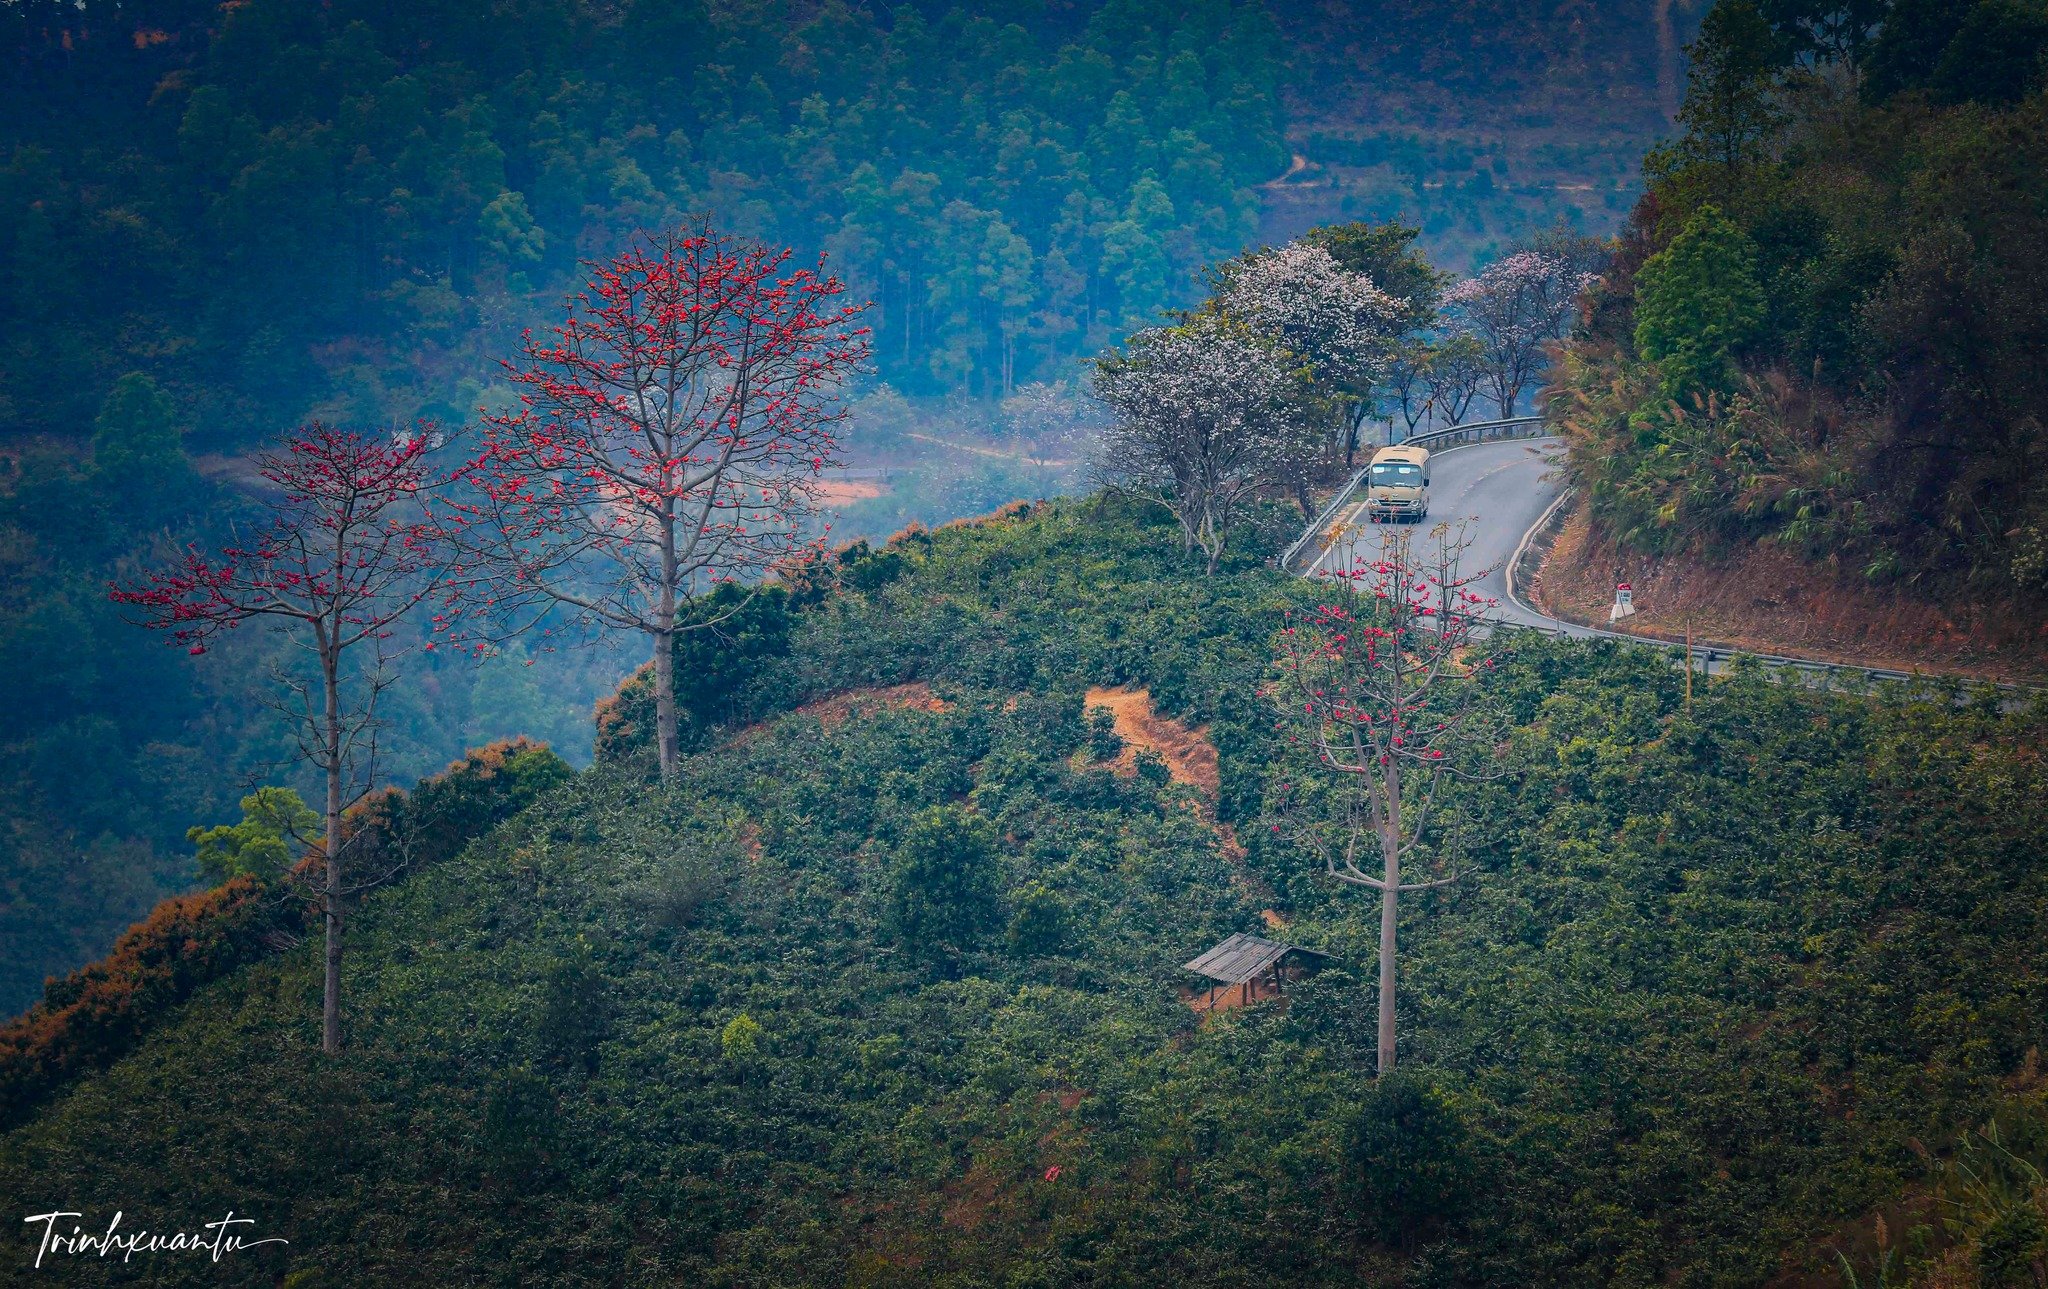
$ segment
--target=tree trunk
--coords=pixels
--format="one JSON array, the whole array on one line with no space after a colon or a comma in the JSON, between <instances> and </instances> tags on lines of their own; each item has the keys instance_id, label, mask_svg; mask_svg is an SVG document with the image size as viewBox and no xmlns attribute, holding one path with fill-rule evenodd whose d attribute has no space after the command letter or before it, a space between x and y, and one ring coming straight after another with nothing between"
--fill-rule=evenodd
<instances>
[{"instance_id":1,"label":"tree trunk","mask_svg":"<svg viewBox=\"0 0 2048 1289\"><path fill-rule=\"evenodd\" d=\"M673 642L678 610L677 590L680 573L676 536L675 499L667 496L663 501L661 524L662 580L656 629L653 633L656 693L657 741L660 778L665 785L675 776L679 757L678 724L675 697Z\"/></svg>"},{"instance_id":2,"label":"tree trunk","mask_svg":"<svg viewBox=\"0 0 2048 1289\"><path fill-rule=\"evenodd\" d=\"M1388 801L1387 820L1381 839L1384 862L1378 973L1377 1074L1383 1077L1394 1069L1396 1057L1395 1019L1396 973L1395 969L1397 906L1400 878L1400 820L1399 771L1390 759L1385 780Z\"/></svg>"},{"instance_id":3,"label":"tree trunk","mask_svg":"<svg viewBox=\"0 0 2048 1289\"><path fill-rule=\"evenodd\" d=\"M675 775L678 761L678 717L676 707L674 678L673 631L658 631L654 633L654 665L656 696L657 739L660 776L665 782Z\"/></svg>"},{"instance_id":4,"label":"tree trunk","mask_svg":"<svg viewBox=\"0 0 2048 1289\"><path fill-rule=\"evenodd\" d=\"M1380 931L1377 1048L1377 1071L1381 1076L1391 1072L1395 1065L1395 993L1396 983L1395 962L1399 861L1397 847L1384 845L1385 859Z\"/></svg>"},{"instance_id":5,"label":"tree trunk","mask_svg":"<svg viewBox=\"0 0 2048 1289\"><path fill-rule=\"evenodd\" d=\"M326 756L326 779L323 910L325 927L322 1051L337 1055L341 1046L340 1019L340 977L343 949L343 928L341 844L342 779L338 671L339 661L332 651L323 651L322 662L325 709L324 745Z\"/></svg>"}]
</instances>

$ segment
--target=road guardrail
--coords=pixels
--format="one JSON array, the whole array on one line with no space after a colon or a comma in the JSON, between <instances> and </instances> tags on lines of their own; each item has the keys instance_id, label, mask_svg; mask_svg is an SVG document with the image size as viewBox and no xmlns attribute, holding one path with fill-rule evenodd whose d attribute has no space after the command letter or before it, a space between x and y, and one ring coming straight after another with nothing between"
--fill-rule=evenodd
<instances>
[{"instance_id":1,"label":"road guardrail","mask_svg":"<svg viewBox=\"0 0 2048 1289\"><path fill-rule=\"evenodd\" d=\"M1954 688L1957 692L1989 686L2005 696L2002 705L2010 707L2048 693L2043 687L1929 672L1911 671L1744 650L1724 644L1687 644L1653 636L1614 631L1557 618L1536 609L1523 598L1527 580L1564 519L1575 489L1566 489L1525 534L1504 569L1508 600L1524 613L1543 622L1518 622L1501 619L1484 619L1484 631L1527 631L1550 637L1603 639L1660 651L1710 675L1735 663L1738 658L1750 660L1778 674L1796 676L1818 689L1846 690L1880 684L1916 687L1920 692ZM1434 451L1501 439L1545 437L1544 417L1523 417L1465 424L1417 435L1404 442ZM1296 542L1277 561L1283 570L1293 572L1305 553L1321 554L1323 537L1361 486L1370 468L1356 472Z\"/></svg>"},{"instance_id":2,"label":"road guardrail","mask_svg":"<svg viewBox=\"0 0 2048 1289\"><path fill-rule=\"evenodd\" d=\"M1544 437L1547 431L1545 417L1531 416L1468 423L1416 435L1403 441L1401 446L1418 446L1435 453L1447 448L1495 440ZM1351 477L1302 534L1278 559L1279 568L1292 572L1304 553L1313 550L1320 555L1318 542L1363 485L1370 468L1369 463Z\"/></svg>"}]
</instances>

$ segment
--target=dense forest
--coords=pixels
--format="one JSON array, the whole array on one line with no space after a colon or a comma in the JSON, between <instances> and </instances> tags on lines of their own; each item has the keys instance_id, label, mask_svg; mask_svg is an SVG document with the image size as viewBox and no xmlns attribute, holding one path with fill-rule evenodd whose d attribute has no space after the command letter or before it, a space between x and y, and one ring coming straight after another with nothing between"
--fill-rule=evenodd
<instances>
[{"instance_id":1,"label":"dense forest","mask_svg":"<svg viewBox=\"0 0 2048 1289\"><path fill-rule=\"evenodd\" d=\"M1195 292L1197 266L1242 247L1256 232L1252 182L1281 169L1274 29L1257 6L1113 6L1026 15L1030 29L957 7L879 15L867 9L544 4L489 15L475 7L10 4L0 14L21 92L5 97L0 246L9 300L0 399L9 444L0 654L20 684L3 743L13 827L0 836L0 1012L26 1004L46 972L85 960L191 872L186 827L227 820L251 785L284 777L288 739L251 689L197 676L132 635L103 598L108 580L236 520L242 450L310 416L370 427L428 419L459 427L480 404L503 401L497 365L523 329L555 318L585 259L694 209L718 209L725 224L820 253L868 300L881 375L904 390L1000 396L1037 373L1061 373L1121 328ZM514 653L479 671L448 663L391 697L384 767L417 776L479 738L522 732L587 749L589 707L624 671L612 655ZM1014 471L931 472L849 520L854 531L971 513L1024 493ZM872 426L874 447L917 422L907 409ZM245 676L276 655L246 641Z\"/></svg>"},{"instance_id":2,"label":"dense forest","mask_svg":"<svg viewBox=\"0 0 2048 1289\"><path fill-rule=\"evenodd\" d=\"M722 651L720 682L691 699L690 755L673 789L655 783L643 690L607 707L597 766L569 780L528 751L462 768L417 796L437 840L358 916L349 1048L317 1055L318 945L259 937L246 884L177 910L104 969L67 983L0 1047L13 1095L42 1113L0 1143L0 1186L155 1225L232 1204L291 1242L212 1265L153 1261L161 1282L337 1284L445 1279L484 1262L514 1279L599 1284L682 1276L712 1284L1404 1283L1418 1285L1753 1284L1906 1258L2033 1258L2023 1169L2048 1163L2038 1052L2048 1007L2039 714L1959 693L1830 695L1747 671L1691 690L1659 654L1509 636L1488 644L1516 773L1457 791L1442 833L1474 876L1405 906L1404 1068L1375 1083L1368 1068L1377 901L1338 887L1264 824L1285 773L1259 689L1280 615L1315 592L1260 565L1286 528L1247 528L1216 578L1196 576L1156 508L1066 501L846 552L832 575L757 602L744 649ZM1181 1001L1182 962L1273 909L1288 939L1338 956L1289 1003L1203 1021ZM1215 744L1218 777L1188 783L1088 712L1087 688L1128 684Z\"/></svg>"},{"instance_id":3,"label":"dense forest","mask_svg":"<svg viewBox=\"0 0 2048 1289\"><path fill-rule=\"evenodd\" d=\"M1002 394L1039 373L1061 374L1112 334L1185 297L1198 266L1239 249L1256 231L1255 183L1286 169L1276 88L1282 52L1272 22L1256 4L1114 4L1004 16L967 7L718 6L651 0L617 8L551 0L498 13L467 3L300 5L262 0L245 5L9 5L3 20L27 80L7 107L6 258L13 266L5 408L18 425L56 431L90 418L109 373L147 364L190 420L194 450L222 450L315 414L351 423L463 418L488 396L504 341L555 311L582 258L695 210L715 210L727 226L829 256L860 297L875 300L877 365L903 390Z\"/></svg>"},{"instance_id":4,"label":"dense forest","mask_svg":"<svg viewBox=\"0 0 2048 1289\"><path fill-rule=\"evenodd\" d=\"M1699 554L1782 541L1855 577L2039 606L2048 587L2040 405L2048 14L2039 0L1738 0L1646 6L1033 0L1027 4L518 0L485 6L23 0L0 8L0 41L25 92L1 101L0 677L0 1050L0 1192L134 1232L242 1216L265 1244L224 1258L59 1259L91 1282L838 1285L2048 1286L2048 699L1962 683L1809 684L1743 661L1709 678L1651 649L1432 619L1426 601L1478 583L1389 556L1349 595L1273 565L1369 438L1522 407L1540 385L1598 521L1635 550ZM843 275L849 312L793 321L787 280L731 311L789 358L756 451L844 439L859 470L831 475L825 454L760 466L756 519L680 524L766 543L744 580L663 557L658 620L613 611L604 648L494 629L542 568L631 546L562 532L641 504L673 547L680 453L630 449L638 474L563 463L611 429L672 430L678 398L589 402L595 295L642 359L671 340L706 243ZM372 656L326 674L323 719L304 657L227 600L280 594L253 545L292 492L264 443L289 440L334 514L364 495L348 464L419 466L383 536L393 609L335 609ZM1185 962L1242 931L1323 955L1280 999L1217 1011ZM1365 796L1346 796L1327 730L1373 724L1365 689L1303 681L1300 642L1396 674ZM1399 912L1340 871L1318 830L1385 848ZM344 797L337 729L359 718L378 756ZM1673 112L1638 181L1613 165ZM616 583L645 598L654 565L623 560ZM42 1276L27 1257L0 1261L0 1285Z\"/></svg>"},{"instance_id":5,"label":"dense forest","mask_svg":"<svg viewBox=\"0 0 2048 1289\"><path fill-rule=\"evenodd\" d=\"M1822 7L1733 1L1716 6L1694 48L1682 137L1648 158L1649 187L1563 372L1557 406L1598 518L1621 540L1642 551L1723 550L1761 540L1779 542L1861 579L2037 611L2048 599L2048 389L2039 355L2048 349L2048 91L2048 9L2027 0Z\"/></svg>"}]
</instances>

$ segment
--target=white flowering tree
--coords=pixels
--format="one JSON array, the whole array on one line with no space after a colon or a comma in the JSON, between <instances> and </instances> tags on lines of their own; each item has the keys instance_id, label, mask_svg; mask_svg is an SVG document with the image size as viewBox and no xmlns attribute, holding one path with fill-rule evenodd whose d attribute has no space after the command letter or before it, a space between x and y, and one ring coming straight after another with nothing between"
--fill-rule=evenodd
<instances>
[{"instance_id":1,"label":"white flowering tree","mask_svg":"<svg viewBox=\"0 0 2048 1289\"><path fill-rule=\"evenodd\" d=\"M1308 397L1332 419L1333 437L1349 462L1356 450L1363 425L1372 413L1375 389L1393 363L1397 338L1410 324L1408 304L1385 292L1364 274L1346 270L1324 247L1299 241L1230 261L1217 270L1213 306L1271 339L1300 360L1309 382Z\"/></svg>"},{"instance_id":2,"label":"white flowering tree","mask_svg":"<svg viewBox=\"0 0 2048 1289\"><path fill-rule=\"evenodd\" d=\"M1578 295L1596 280L1565 257L1526 250L1500 259L1475 277L1456 283L1443 299L1463 329L1479 343L1484 356L1486 380L1502 417L1512 416L1522 394L1541 369L1545 344L1563 335Z\"/></svg>"},{"instance_id":3,"label":"white flowering tree","mask_svg":"<svg viewBox=\"0 0 2048 1289\"><path fill-rule=\"evenodd\" d=\"M1162 500L1181 526L1184 549L1201 549L1213 574L1221 557L1230 527L1259 490L1286 483L1292 466L1319 434L1301 407L1302 372L1289 354L1236 318L1211 312L1196 315L1177 326L1148 328L1097 360L1093 389L1114 417L1099 439L1091 466L1098 484L1115 492Z\"/></svg>"}]
</instances>

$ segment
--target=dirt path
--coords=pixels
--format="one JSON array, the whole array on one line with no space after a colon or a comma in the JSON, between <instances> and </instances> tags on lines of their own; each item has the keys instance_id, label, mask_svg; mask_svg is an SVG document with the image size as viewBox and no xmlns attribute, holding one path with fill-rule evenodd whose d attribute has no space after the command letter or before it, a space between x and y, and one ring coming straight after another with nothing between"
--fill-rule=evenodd
<instances>
[{"instance_id":1,"label":"dirt path","mask_svg":"<svg viewBox=\"0 0 2048 1289\"><path fill-rule=\"evenodd\" d=\"M1263 902L1272 899L1272 892L1241 865L1246 853L1231 824L1216 819L1214 812L1220 788L1219 758L1205 726L1191 728L1154 710L1147 688L1095 687L1087 691L1084 700L1086 708L1106 707L1114 716L1116 732L1125 745L1119 755L1103 767L1122 775L1136 774L1136 756L1143 750L1153 751L1163 759L1172 780L1195 787L1203 799L1203 816L1219 836L1219 849L1233 867L1233 881L1248 895ZM1285 927L1285 917L1268 906L1260 914L1269 930Z\"/></svg>"},{"instance_id":2,"label":"dirt path","mask_svg":"<svg viewBox=\"0 0 2048 1289\"><path fill-rule=\"evenodd\" d=\"M1683 53L1679 47L1673 14L1673 0L1653 0L1652 18L1658 46L1657 83L1657 100L1667 120L1675 120L1680 104L1685 63Z\"/></svg>"},{"instance_id":3,"label":"dirt path","mask_svg":"<svg viewBox=\"0 0 2048 1289\"><path fill-rule=\"evenodd\" d=\"M903 437L961 452L992 459L1017 462L1045 468L1064 468L1075 463L1070 460L1041 460L1024 454L962 443L918 432L905 431Z\"/></svg>"},{"instance_id":4,"label":"dirt path","mask_svg":"<svg viewBox=\"0 0 2048 1289\"><path fill-rule=\"evenodd\" d=\"M1105 707L1114 715L1116 732L1126 745L1116 759L1106 764L1113 772L1126 775L1135 773L1136 757L1141 750L1155 751L1164 761L1173 780L1195 786L1213 808L1220 786L1217 752L1207 738L1207 726L1190 728L1155 711L1147 689L1095 687L1086 692L1086 708Z\"/></svg>"},{"instance_id":5,"label":"dirt path","mask_svg":"<svg viewBox=\"0 0 2048 1289\"><path fill-rule=\"evenodd\" d=\"M846 506L862 500L874 499L885 495L886 490L882 484L865 480L850 480L829 478L816 485L821 504L832 507Z\"/></svg>"},{"instance_id":6,"label":"dirt path","mask_svg":"<svg viewBox=\"0 0 2048 1289\"><path fill-rule=\"evenodd\" d=\"M1309 168L1311 164L1310 159L1300 152L1292 152L1290 158L1289 168L1281 175L1264 182L1261 186L1271 188L1285 186L1298 175Z\"/></svg>"}]
</instances>

